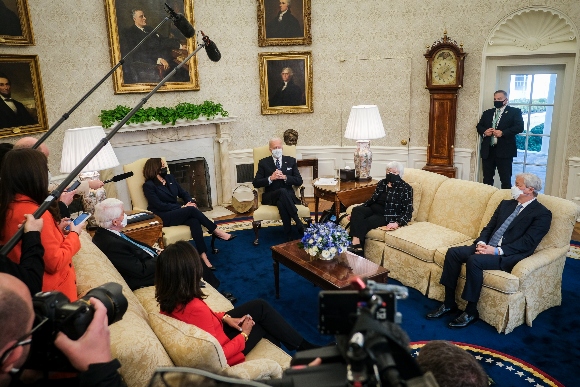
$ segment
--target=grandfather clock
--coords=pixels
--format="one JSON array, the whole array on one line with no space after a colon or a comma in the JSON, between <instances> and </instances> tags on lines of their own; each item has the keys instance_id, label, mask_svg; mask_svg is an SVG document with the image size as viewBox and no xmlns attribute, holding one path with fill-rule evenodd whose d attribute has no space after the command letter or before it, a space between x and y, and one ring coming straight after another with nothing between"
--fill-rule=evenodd
<instances>
[{"instance_id":1,"label":"grandfather clock","mask_svg":"<svg viewBox=\"0 0 580 387\"><path fill-rule=\"evenodd\" d=\"M447 36L448 32L444 31L444 37L438 40L429 47L424 55L427 61L426 78L426 86L430 94L430 102L429 125L427 155L427 164L423 169L453 178L456 174L456 169L453 164L458 90L462 88L463 81L464 59L467 54L463 52L463 47Z\"/></svg>"}]
</instances>

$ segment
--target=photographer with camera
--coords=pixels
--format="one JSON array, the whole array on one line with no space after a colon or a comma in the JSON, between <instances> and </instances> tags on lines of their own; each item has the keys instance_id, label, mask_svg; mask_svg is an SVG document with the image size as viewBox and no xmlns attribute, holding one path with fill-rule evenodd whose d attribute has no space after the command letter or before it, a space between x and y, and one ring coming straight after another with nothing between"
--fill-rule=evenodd
<instances>
[{"instance_id":1,"label":"photographer with camera","mask_svg":"<svg viewBox=\"0 0 580 387\"><path fill-rule=\"evenodd\" d=\"M0 387L9 386L31 385L44 386L51 385L51 381L47 379L45 374L35 371L21 370L30 354L30 346L33 340L33 333L51 320L47 317L35 317L32 300L28 289L24 283L15 277L4 273L0 273ZM54 345L63 352L73 366L80 372L75 380L69 380L57 379L52 381L52 385L76 385L86 387L112 387L125 385L117 371L120 366L119 360L112 360L110 348L110 339L108 325L108 310L102 302L91 296L90 303L94 309L94 314L91 321L83 335L77 340L70 340L62 331L57 334Z\"/></svg>"}]
</instances>

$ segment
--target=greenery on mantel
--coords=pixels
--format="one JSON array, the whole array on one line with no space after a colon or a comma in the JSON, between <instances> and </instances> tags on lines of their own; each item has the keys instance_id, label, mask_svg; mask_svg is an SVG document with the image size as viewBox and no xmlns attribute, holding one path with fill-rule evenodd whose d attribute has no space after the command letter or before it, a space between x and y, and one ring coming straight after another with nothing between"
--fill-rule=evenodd
<instances>
[{"instance_id":1,"label":"greenery on mantel","mask_svg":"<svg viewBox=\"0 0 580 387\"><path fill-rule=\"evenodd\" d=\"M143 123L153 121L157 121L166 124L170 123L174 125L178 119L182 119L195 120L203 116L209 120L220 114L223 117L227 117L229 113L225 110L221 104L217 104L211 101L204 101L203 104L198 105L184 102L177 105L173 108L166 107L146 108L141 108L128 120L127 124L136 123ZM101 110L99 117L101 123L104 128L110 128L113 124L122 120L133 108L119 105L115 109L109 110Z\"/></svg>"}]
</instances>

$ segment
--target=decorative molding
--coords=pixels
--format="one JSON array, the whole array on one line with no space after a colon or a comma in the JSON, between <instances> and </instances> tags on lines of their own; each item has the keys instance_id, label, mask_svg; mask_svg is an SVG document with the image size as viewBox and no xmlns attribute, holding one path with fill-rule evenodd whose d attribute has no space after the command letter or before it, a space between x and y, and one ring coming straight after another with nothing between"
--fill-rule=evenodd
<instances>
[{"instance_id":1,"label":"decorative molding","mask_svg":"<svg viewBox=\"0 0 580 387\"><path fill-rule=\"evenodd\" d=\"M570 157L568 160L569 169L568 176L568 181L566 195L566 199L571 200L580 206L580 157ZM577 220L580 221L580 218Z\"/></svg>"},{"instance_id":2,"label":"decorative molding","mask_svg":"<svg viewBox=\"0 0 580 387\"><path fill-rule=\"evenodd\" d=\"M564 15L555 9L547 7L536 7L526 8L518 10L511 14L495 26L488 41L489 46L511 46L522 47L530 51L538 50L540 47L558 43L573 42L576 38L576 34L572 22Z\"/></svg>"}]
</instances>

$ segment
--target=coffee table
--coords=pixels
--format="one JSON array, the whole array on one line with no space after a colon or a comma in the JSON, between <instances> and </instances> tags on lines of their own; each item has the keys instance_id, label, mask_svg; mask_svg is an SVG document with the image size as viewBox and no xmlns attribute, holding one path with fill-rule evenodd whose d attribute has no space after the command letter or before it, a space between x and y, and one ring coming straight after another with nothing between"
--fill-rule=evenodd
<instances>
[{"instance_id":1,"label":"coffee table","mask_svg":"<svg viewBox=\"0 0 580 387\"><path fill-rule=\"evenodd\" d=\"M279 297L279 265L281 263L287 267L324 290L333 290L352 289L350 279L356 276L363 277L374 280L378 283L383 283L387 281L389 271L383 267L357 255L347 252L337 255L334 259L327 261L317 259L311 260L311 257L302 249L298 247L299 239L271 247L272 251L276 296L277 300Z\"/></svg>"}]
</instances>

